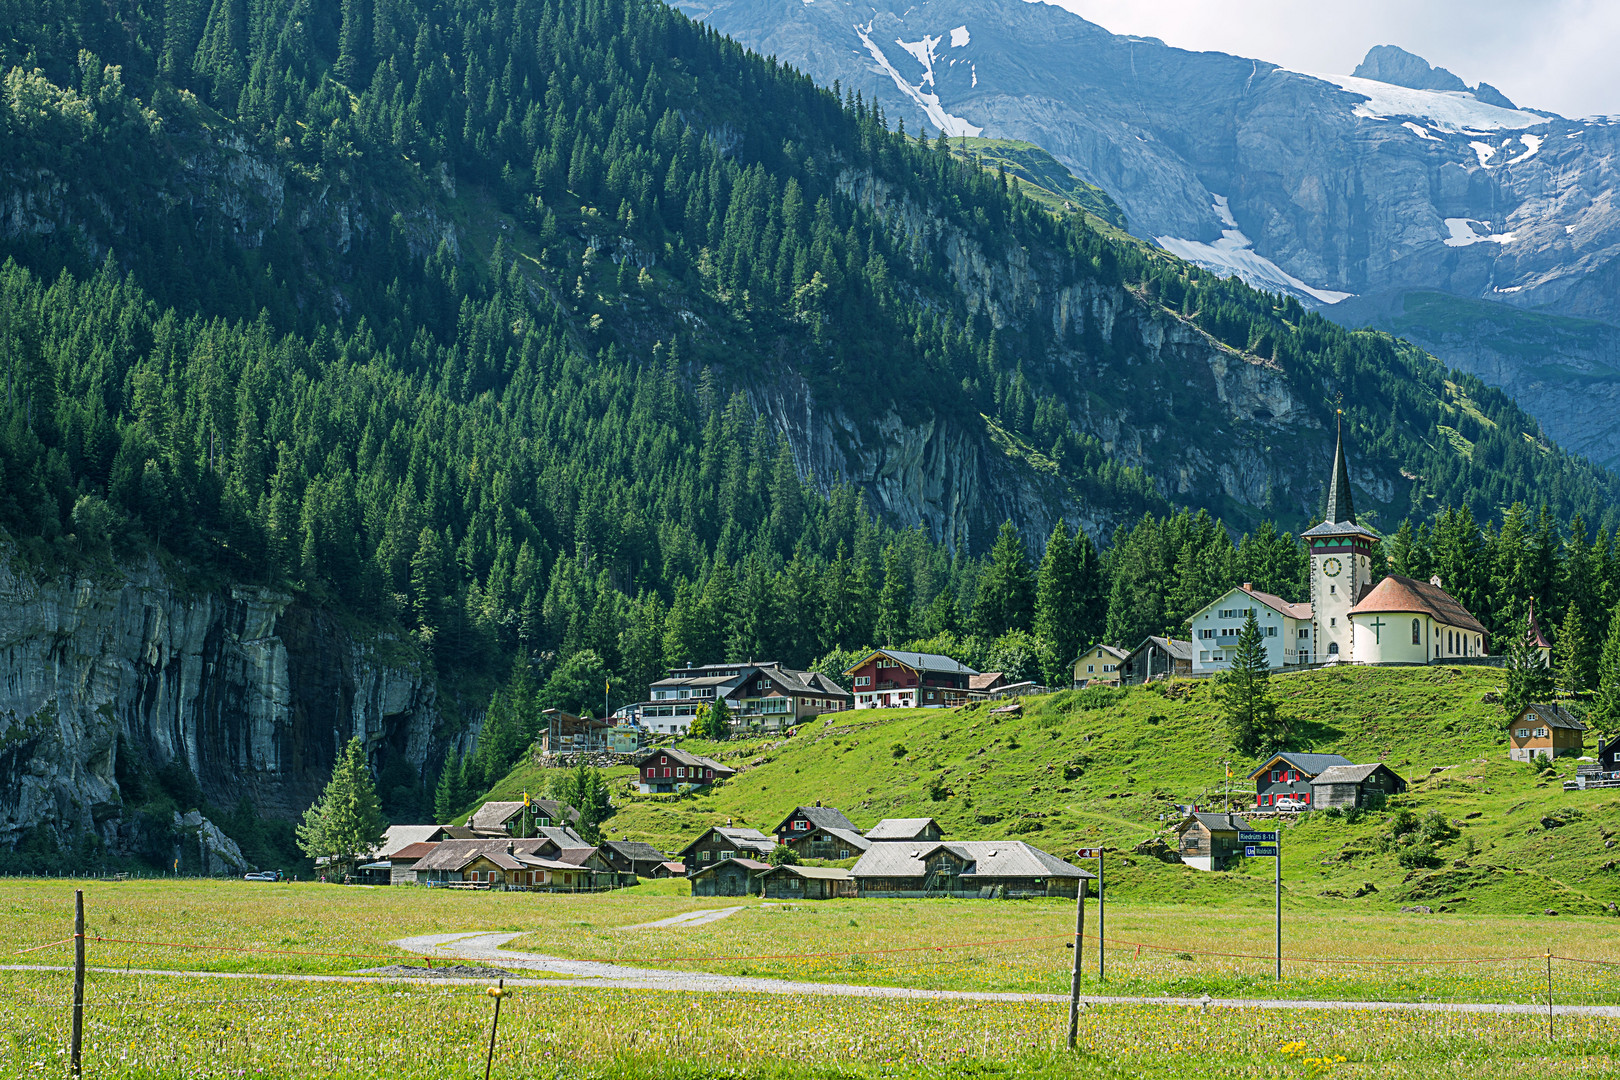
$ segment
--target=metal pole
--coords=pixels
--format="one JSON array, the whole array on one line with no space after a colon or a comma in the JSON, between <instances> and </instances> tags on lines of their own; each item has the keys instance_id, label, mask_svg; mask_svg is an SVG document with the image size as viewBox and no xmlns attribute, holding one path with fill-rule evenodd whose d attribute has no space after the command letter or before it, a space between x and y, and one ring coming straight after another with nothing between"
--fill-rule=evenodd
<instances>
[{"instance_id":1,"label":"metal pole","mask_svg":"<svg viewBox=\"0 0 1620 1080\"><path fill-rule=\"evenodd\" d=\"M1279 829L1277 833L1276 854L1274 858L1275 872L1275 980L1280 983L1282 979L1282 930L1281 907L1281 846Z\"/></svg>"},{"instance_id":2,"label":"metal pole","mask_svg":"<svg viewBox=\"0 0 1620 1080\"><path fill-rule=\"evenodd\" d=\"M75 959L70 1050L70 1074L75 1077L81 1076L82 1067L82 1031L85 973L85 927L83 890L75 890L75 920L74 927Z\"/></svg>"},{"instance_id":3,"label":"metal pole","mask_svg":"<svg viewBox=\"0 0 1620 1080\"><path fill-rule=\"evenodd\" d=\"M495 998L495 1008L491 1031L488 1053L486 1060L486 1067L485 1080L490 1080L493 1056L498 1028L501 1000L505 996L504 985L504 978L500 978L496 988L490 988L487 992Z\"/></svg>"},{"instance_id":4,"label":"metal pole","mask_svg":"<svg viewBox=\"0 0 1620 1080\"><path fill-rule=\"evenodd\" d=\"M1104 922L1105 917L1104 894L1104 861L1101 847L1099 849L1098 860L1098 881L1099 885L1098 910L1098 977L1099 983L1105 981L1104 956L1105 949Z\"/></svg>"},{"instance_id":5,"label":"metal pole","mask_svg":"<svg viewBox=\"0 0 1620 1080\"><path fill-rule=\"evenodd\" d=\"M1085 900L1087 889L1085 878L1078 880L1077 899L1077 918L1071 979L1071 995L1067 1044L1069 1049L1074 1049L1077 1042L1079 1003L1082 974L1082 951L1085 909Z\"/></svg>"}]
</instances>

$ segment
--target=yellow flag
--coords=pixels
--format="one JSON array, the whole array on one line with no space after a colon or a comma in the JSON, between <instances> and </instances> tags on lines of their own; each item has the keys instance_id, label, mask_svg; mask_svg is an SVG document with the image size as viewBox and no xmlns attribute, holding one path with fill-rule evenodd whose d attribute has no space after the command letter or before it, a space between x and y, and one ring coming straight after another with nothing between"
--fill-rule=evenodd
<instances>
[{"instance_id":1,"label":"yellow flag","mask_svg":"<svg viewBox=\"0 0 1620 1080\"><path fill-rule=\"evenodd\" d=\"M523 801L526 808L531 805L530 801L530 797L527 791L523 792Z\"/></svg>"}]
</instances>

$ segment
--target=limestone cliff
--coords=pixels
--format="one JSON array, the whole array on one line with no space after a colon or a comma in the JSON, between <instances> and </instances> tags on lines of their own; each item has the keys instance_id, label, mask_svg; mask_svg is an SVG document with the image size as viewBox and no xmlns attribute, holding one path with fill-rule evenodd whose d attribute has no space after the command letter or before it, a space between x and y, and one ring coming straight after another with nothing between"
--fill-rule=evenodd
<instances>
[{"instance_id":1,"label":"limestone cliff","mask_svg":"<svg viewBox=\"0 0 1620 1080\"><path fill-rule=\"evenodd\" d=\"M67 576L39 579L8 557L0 564L0 847L9 847L25 832L43 824L64 836L92 831L116 851L132 846L132 824L118 780L120 751L160 766L180 762L196 777L209 803L229 807L245 796L266 815L288 817L303 811L327 779L338 747L357 734L377 758L396 755L422 771L438 717L435 684L407 649L384 642L360 642L326 614L286 595L246 585L193 593L178 586L154 561L125 570L112 580Z\"/></svg>"}]
</instances>

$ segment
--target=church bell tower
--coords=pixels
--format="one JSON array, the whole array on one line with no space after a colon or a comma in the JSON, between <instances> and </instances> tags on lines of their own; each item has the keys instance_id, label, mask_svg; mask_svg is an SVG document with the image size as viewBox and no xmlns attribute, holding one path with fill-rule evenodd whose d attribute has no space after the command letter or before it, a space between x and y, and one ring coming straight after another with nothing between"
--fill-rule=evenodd
<instances>
[{"instance_id":1,"label":"church bell tower","mask_svg":"<svg viewBox=\"0 0 1620 1080\"><path fill-rule=\"evenodd\" d=\"M1371 560L1376 535L1357 525L1343 441L1341 409L1333 470L1325 508L1325 520L1302 534L1309 546L1311 563L1310 580L1312 610L1311 656L1300 661L1316 663L1353 662L1354 656L1352 628L1349 612L1372 581Z\"/></svg>"}]
</instances>

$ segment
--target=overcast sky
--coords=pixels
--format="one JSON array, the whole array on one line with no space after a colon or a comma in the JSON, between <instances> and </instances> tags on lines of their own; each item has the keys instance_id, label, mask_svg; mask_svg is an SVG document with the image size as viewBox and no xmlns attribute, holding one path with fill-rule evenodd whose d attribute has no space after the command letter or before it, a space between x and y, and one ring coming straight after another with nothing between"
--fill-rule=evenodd
<instances>
[{"instance_id":1,"label":"overcast sky","mask_svg":"<svg viewBox=\"0 0 1620 1080\"><path fill-rule=\"evenodd\" d=\"M1620 80L1614 76L1614 55L1620 51L1620 0L1354 0L1348 4L1314 0L1052 0L1115 33L1153 36L1180 48L1221 51L1266 60L1297 70L1349 74L1372 45L1395 44L1455 73L1467 83L1490 82L1521 106L1546 108L1567 116L1620 113Z\"/></svg>"}]
</instances>

